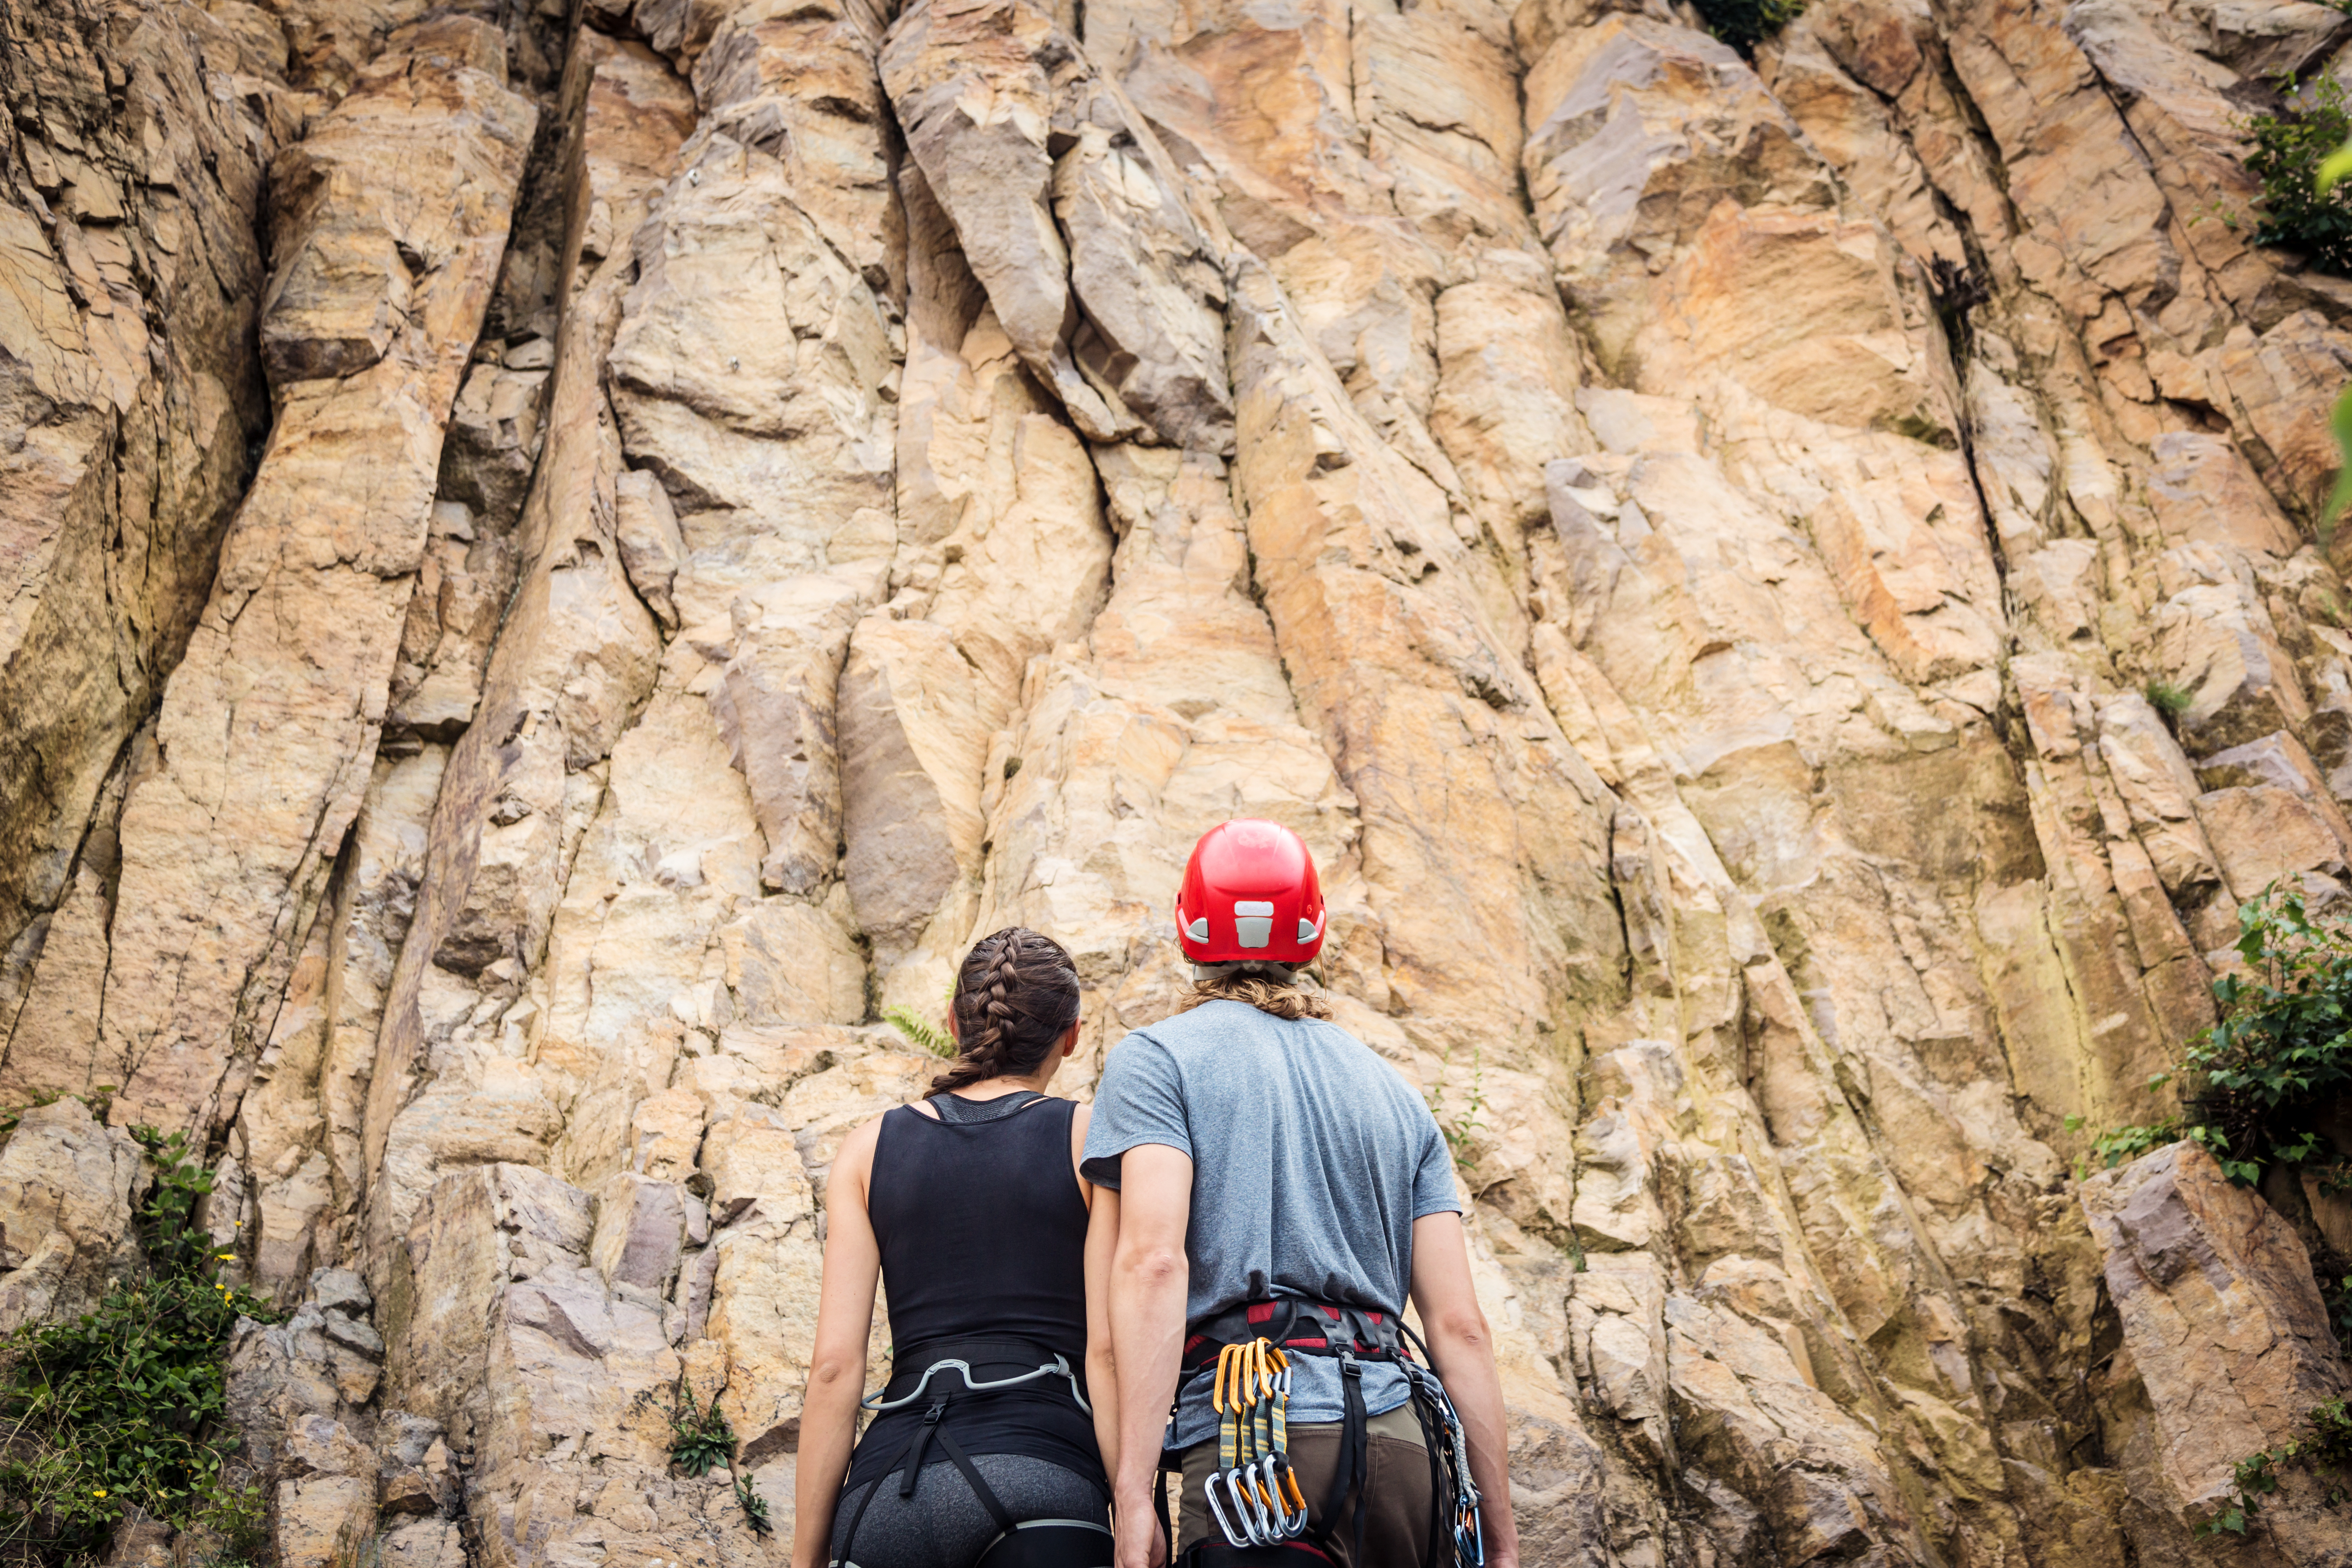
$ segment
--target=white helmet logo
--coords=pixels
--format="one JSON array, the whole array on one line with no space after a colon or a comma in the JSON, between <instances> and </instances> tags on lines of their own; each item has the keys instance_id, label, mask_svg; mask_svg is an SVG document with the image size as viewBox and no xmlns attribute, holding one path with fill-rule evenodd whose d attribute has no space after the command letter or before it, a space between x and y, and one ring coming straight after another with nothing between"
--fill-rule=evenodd
<instances>
[{"instance_id":1,"label":"white helmet logo","mask_svg":"<svg viewBox=\"0 0 2352 1568\"><path fill-rule=\"evenodd\" d=\"M1187 923L1184 929L1185 934L1190 940L1199 942L1205 942L1209 938L1209 928L1206 917L1202 916Z\"/></svg>"},{"instance_id":2,"label":"white helmet logo","mask_svg":"<svg viewBox=\"0 0 2352 1568\"><path fill-rule=\"evenodd\" d=\"M1314 941L1320 931L1320 919L1311 921L1303 918L1298 921L1297 940L1302 944Z\"/></svg>"},{"instance_id":3,"label":"white helmet logo","mask_svg":"<svg viewBox=\"0 0 2352 1568\"><path fill-rule=\"evenodd\" d=\"M1247 949L1269 946L1273 923L1274 905L1269 901L1237 900L1234 905L1237 944Z\"/></svg>"}]
</instances>

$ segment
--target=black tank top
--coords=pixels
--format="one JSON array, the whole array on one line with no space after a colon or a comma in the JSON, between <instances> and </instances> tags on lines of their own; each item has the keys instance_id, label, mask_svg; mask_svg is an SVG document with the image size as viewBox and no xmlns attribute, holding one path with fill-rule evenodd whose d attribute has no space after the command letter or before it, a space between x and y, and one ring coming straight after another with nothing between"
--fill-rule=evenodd
<instances>
[{"instance_id":1,"label":"black tank top","mask_svg":"<svg viewBox=\"0 0 2352 1568\"><path fill-rule=\"evenodd\" d=\"M975 1369L974 1376L992 1379L1027 1370L1051 1353L1062 1354L1083 1384L1086 1330L1084 1247L1089 1215L1070 1158L1074 1103L1048 1098L996 1116L996 1102L955 1101L940 1121L908 1108L894 1109L882 1121L869 1183L867 1212L878 1246L890 1324L895 1385L930 1364L927 1348L960 1340L1018 1341L1041 1353ZM968 1396L954 1373L941 1373L930 1387L951 1392L950 1415L957 1439L969 1453L1016 1453L1061 1464L1101 1483L1101 1466L1090 1420L1064 1378L1043 1379L1006 1391ZM928 1398L877 1415L858 1444L845 1485L853 1488L891 1469L922 1422ZM945 1457L933 1447L925 1460Z\"/></svg>"}]
</instances>

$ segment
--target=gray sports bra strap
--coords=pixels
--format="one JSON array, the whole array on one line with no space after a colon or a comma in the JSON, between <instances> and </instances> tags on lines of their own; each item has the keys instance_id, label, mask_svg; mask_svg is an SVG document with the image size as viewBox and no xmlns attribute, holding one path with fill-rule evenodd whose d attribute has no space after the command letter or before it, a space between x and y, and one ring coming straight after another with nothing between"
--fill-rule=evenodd
<instances>
[{"instance_id":1,"label":"gray sports bra strap","mask_svg":"<svg viewBox=\"0 0 2352 1568\"><path fill-rule=\"evenodd\" d=\"M1048 1097L1033 1090L1019 1090L1013 1093L982 1101L968 1100L951 1093L944 1093L932 1097L929 1102L942 1122L960 1125L974 1125L1001 1120Z\"/></svg>"}]
</instances>

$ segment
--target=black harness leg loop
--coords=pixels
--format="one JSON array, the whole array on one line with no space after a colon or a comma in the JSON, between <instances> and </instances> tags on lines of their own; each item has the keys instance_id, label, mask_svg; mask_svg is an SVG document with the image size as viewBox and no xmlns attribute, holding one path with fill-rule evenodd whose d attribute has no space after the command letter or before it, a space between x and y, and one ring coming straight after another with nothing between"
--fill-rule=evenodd
<instances>
[{"instance_id":1,"label":"black harness leg loop","mask_svg":"<svg viewBox=\"0 0 2352 1568\"><path fill-rule=\"evenodd\" d=\"M1370 1436L1361 1387L1360 1367L1350 1358L1343 1362L1343 1384L1345 1395L1345 1420L1352 1439L1353 1487L1356 1500L1350 1533L1350 1563L1360 1559L1368 1509Z\"/></svg>"},{"instance_id":2,"label":"black harness leg loop","mask_svg":"<svg viewBox=\"0 0 2352 1568\"><path fill-rule=\"evenodd\" d=\"M923 1425L901 1454L898 1464L869 1485L852 1517L837 1559L843 1568L854 1568L854 1543L866 1509L892 1474L902 1474L901 1497L912 1497L919 1473L923 1456L945 1410L948 1402L943 1396L927 1410Z\"/></svg>"},{"instance_id":3,"label":"black harness leg loop","mask_svg":"<svg viewBox=\"0 0 2352 1568\"><path fill-rule=\"evenodd\" d=\"M1339 1355L1344 1403L1341 1439L1331 1482L1316 1534L1319 1543L1327 1547L1336 1536L1350 1489L1357 1493L1349 1562L1360 1558L1365 1510L1364 1487L1368 1458L1368 1438L1361 1387L1361 1364L1345 1350Z\"/></svg>"}]
</instances>

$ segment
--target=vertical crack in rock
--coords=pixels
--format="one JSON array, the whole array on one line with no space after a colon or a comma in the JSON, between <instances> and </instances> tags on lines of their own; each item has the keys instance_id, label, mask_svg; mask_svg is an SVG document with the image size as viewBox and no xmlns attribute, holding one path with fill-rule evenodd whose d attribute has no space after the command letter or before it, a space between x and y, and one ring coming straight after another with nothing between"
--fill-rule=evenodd
<instances>
[{"instance_id":1,"label":"vertical crack in rock","mask_svg":"<svg viewBox=\"0 0 2352 1568\"><path fill-rule=\"evenodd\" d=\"M268 44L194 8L138 16L107 30L104 6L40 4L0 9L0 85L14 127L0 152L0 211L12 304L0 346L1 523L9 565L0 589L0 995L9 1013L37 982L29 970L42 934L31 925L67 898L74 855L99 807L100 793L185 645L207 597L219 545L269 414L252 331L265 280L258 216L268 160L300 123Z\"/></svg>"},{"instance_id":2,"label":"vertical crack in rock","mask_svg":"<svg viewBox=\"0 0 2352 1568\"><path fill-rule=\"evenodd\" d=\"M478 22L420 24L272 166L275 271L261 315L261 350L279 406L268 449L226 537L212 599L165 690L158 721L159 764L125 798L121 882L108 985L105 1046L122 1071L118 1113L129 1121L199 1127L222 1111L216 1097L228 1062L257 1048L253 1020L287 975L332 855L358 805L425 537L446 420L494 280L535 111L505 86L503 37ZM347 497L341 509L320 510L330 493Z\"/></svg>"}]
</instances>

